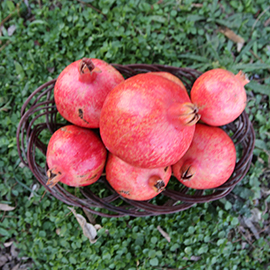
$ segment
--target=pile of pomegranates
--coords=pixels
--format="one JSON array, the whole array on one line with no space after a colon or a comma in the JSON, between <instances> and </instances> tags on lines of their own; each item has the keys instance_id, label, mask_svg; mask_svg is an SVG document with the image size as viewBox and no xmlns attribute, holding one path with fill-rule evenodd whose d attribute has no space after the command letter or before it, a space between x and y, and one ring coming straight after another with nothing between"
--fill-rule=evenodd
<instances>
[{"instance_id":1,"label":"pile of pomegranates","mask_svg":"<svg viewBox=\"0 0 270 270\"><path fill-rule=\"evenodd\" d=\"M52 187L59 182L75 187L91 185L99 179L102 173L106 173L106 179L114 190L126 199L142 201L152 199L164 190L173 174L182 184L190 188L199 189L210 189L219 187L231 177L236 163L236 151L233 141L220 126L227 124L238 118L245 108L247 99L244 87L249 81L241 71L236 75L224 69L213 69L206 72L197 78L189 92L179 78L167 72L151 72L138 74L126 79L111 65L99 59L83 58L68 65L60 74L55 84L54 95L56 106L59 112L70 124L58 129L52 136L49 142L46 155L48 168L47 172L48 180L47 185Z\"/></svg>"}]
</instances>

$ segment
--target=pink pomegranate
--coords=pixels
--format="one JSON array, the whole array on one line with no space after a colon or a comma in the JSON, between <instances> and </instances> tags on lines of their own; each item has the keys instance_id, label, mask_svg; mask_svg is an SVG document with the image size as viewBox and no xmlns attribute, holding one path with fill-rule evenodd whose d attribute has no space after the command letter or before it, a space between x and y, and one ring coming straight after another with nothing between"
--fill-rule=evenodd
<instances>
[{"instance_id":1,"label":"pink pomegranate","mask_svg":"<svg viewBox=\"0 0 270 270\"><path fill-rule=\"evenodd\" d=\"M118 84L124 80L123 76L112 66L102 60L98 59L83 58L82 60L78 60L70 64L62 71L57 79L54 90L54 96L56 105L59 112L65 119L74 124L82 127L93 128L98 128L101 109L108 93Z\"/></svg>"},{"instance_id":2,"label":"pink pomegranate","mask_svg":"<svg viewBox=\"0 0 270 270\"><path fill-rule=\"evenodd\" d=\"M102 173L106 163L107 152L101 140L92 130L72 125L68 125L57 130L50 139L48 146L46 155L48 167L49 168L47 172L48 180L47 185L53 186L60 181L65 184L73 187L86 186L92 184L98 180Z\"/></svg>"},{"instance_id":3,"label":"pink pomegranate","mask_svg":"<svg viewBox=\"0 0 270 270\"><path fill-rule=\"evenodd\" d=\"M218 187L227 181L234 171L236 160L236 152L234 144L230 137L220 128L197 123L196 126L194 137L190 147L183 157L178 162L172 166L173 173L178 180L183 184L188 187L196 189L209 189Z\"/></svg>"},{"instance_id":4,"label":"pink pomegranate","mask_svg":"<svg viewBox=\"0 0 270 270\"><path fill-rule=\"evenodd\" d=\"M156 196L164 190L169 181L171 174L171 168L170 166L159 168L150 169L142 168L135 167L123 161L114 155L109 152L108 159L106 166L106 177L108 181L114 190L122 196L129 199L133 200L142 201L151 199Z\"/></svg>"},{"instance_id":5,"label":"pink pomegranate","mask_svg":"<svg viewBox=\"0 0 270 270\"><path fill-rule=\"evenodd\" d=\"M170 80L178 84L182 89L186 90L185 86L184 85L180 79L174 75L168 72L160 71L158 72L151 72L151 74L155 74L161 76Z\"/></svg>"},{"instance_id":6,"label":"pink pomegranate","mask_svg":"<svg viewBox=\"0 0 270 270\"><path fill-rule=\"evenodd\" d=\"M241 71L236 75L229 71L222 69L213 69L202 74L194 83L190 94L192 103L196 104L199 110L199 114L201 115L201 120L206 123L213 126L219 126L227 124L235 120L244 111L247 101L246 92L244 87L249 81Z\"/></svg>"},{"instance_id":7,"label":"pink pomegranate","mask_svg":"<svg viewBox=\"0 0 270 270\"><path fill-rule=\"evenodd\" d=\"M199 118L196 107L191 103L187 92L175 83L161 76L149 73L137 75L126 80L114 88L108 95L105 101L101 112L100 125L100 131L103 142L109 151L131 165L146 168L151 168L164 167L176 163L187 150L192 140L195 128L195 124Z\"/></svg>"}]
</instances>

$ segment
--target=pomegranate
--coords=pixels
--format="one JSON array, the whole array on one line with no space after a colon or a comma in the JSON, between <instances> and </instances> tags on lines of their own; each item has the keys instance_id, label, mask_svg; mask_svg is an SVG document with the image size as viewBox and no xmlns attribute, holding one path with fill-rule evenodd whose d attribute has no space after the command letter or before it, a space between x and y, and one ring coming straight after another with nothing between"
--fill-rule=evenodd
<instances>
[{"instance_id":1,"label":"pomegranate","mask_svg":"<svg viewBox=\"0 0 270 270\"><path fill-rule=\"evenodd\" d=\"M191 103L187 92L175 83L161 76L149 73L145 73L131 77L115 87L108 95L105 101L101 112L100 125L100 132L102 140L109 151L131 165L146 168L151 168L164 167L176 163L187 150L192 140L195 128L195 124L199 118L196 107Z\"/></svg>"},{"instance_id":2,"label":"pomegranate","mask_svg":"<svg viewBox=\"0 0 270 270\"><path fill-rule=\"evenodd\" d=\"M123 197L133 200L142 201L151 199L156 196L164 190L169 181L171 174L171 168L170 166L159 168L150 169L142 168L135 167L125 162L109 152L108 159L106 165L106 177L113 189Z\"/></svg>"},{"instance_id":3,"label":"pomegranate","mask_svg":"<svg viewBox=\"0 0 270 270\"><path fill-rule=\"evenodd\" d=\"M219 126L227 124L235 120L244 111L247 101L246 92L244 87L249 81L241 70L236 76L232 72L222 69L213 69L202 74L193 84L190 95L192 103L196 104L199 110L201 116L201 120L207 124L214 126Z\"/></svg>"},{"instance_id":4,"label":"pomegranate","mask_svg":"<svg viewBox=\"0 0 270 270\"><path fill-rule=\"evenodd\" d=\"M220 128L197 123L193 140L190 147L183 157L178 162L172 166L173 173L178 180L183 184L188 187L196 189L206 189L215 188L226 182L230 177L234 171L236 160L236 152L234 144L230 137L226 133L225 131Z\"/></svg>"},{"instance_id":5,"label":"pomegranate","mask_svg":"<svg viewBox=\"0 0 270 270\"><path fill-rule=\"evenodd\" d=\"M72 125L67 125L57 130L50 139L48 146L46 155L48 167L49 168L47 172L48 180L47 185L53 187L59 181L67 185L75 187L90 185L98 180L104 169L107 155L107 152L101 140L92 130Z\"/></svg>"},{"instance_id":6,"label":"pomegranate","mask_svg":"<svg viewBox=\"0 0 270 270\"><path fill-rule=\"evenodd\" d=\"M74 124L82 127L93 128L98 128L101 109L108 93L118 84L124 80L123 76L112 66L102 60L98 59L83 58L74 62L69 65L62 71L57 79L54 89L54 95L56 106L59 112L65 119Z\"/></svg>"},{"instance_id":7,"label":"pomegranate","mask_svg":"<svg viewBox=\"0 0 270 270\"><path fill-rule=\"evenodd\" d=\"M180 79L174 75L168 72L158 71L160 72L151 72L151 74L155 74L161 76L170 80L178 84L182 89L186 90L186 89L184 85Z\"/></svg>"}]
</instances>

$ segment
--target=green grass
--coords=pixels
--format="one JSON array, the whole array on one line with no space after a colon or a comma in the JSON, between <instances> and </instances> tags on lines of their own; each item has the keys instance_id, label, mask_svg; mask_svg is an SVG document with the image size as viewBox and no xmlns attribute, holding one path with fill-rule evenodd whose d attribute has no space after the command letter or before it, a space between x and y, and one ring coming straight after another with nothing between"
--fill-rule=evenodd
<instances>
[{"instance_id":1,"label":"green grass","mask_svg":"<svg viewBox=\"0 0 270 270\"><path fill-rule=\"evenodd\" d=\"M0 5L0 19L3 23L0 39L0 126L0 203L16 206L13 211L0 212L0 246L11 240L15 241L20 250L20 255L31 257L35 263L34 269L209 269L269 269L270 253L269 220L270 194L269 178L270 128L269 110L270 80L270 47L269 1L262 0L252 1L248 0L236 1L167 0L159 1L90 0L80 1L29 1L29 7L22 1L11 1L3 0ZM131 63L154 63L193 68L203 71L214 68L221 67L236 72L243 69L252 81L246 87L249 100L247 108L256 133L256 143L251 167L245 178L238 184L230 195L219 201L197 205L188 210L175 214L141 218L106 218L96 217L96 221L103 227L98 233L99 239L95 244L91 244L83 234L75 218L65 204L48 194L44 194L44 188L40 186L29 200L32 186L36 181L30 170L21 166L16 146L16 131L20 118L20 108L32 91L42 84L56 77L66 65L84 56L100 58L110 63L126 64ZM227 26L244 39L245 43L240 52L236 51L238 46L219 31L220 26ZM242 221L250 217L257 232L258 236ZM167 241L158 230L158 225L169 234L171 241ZM85 214L78 208L77 213ZM259 213L256 220L254 213Z\"/></svg>"}]
</instances>

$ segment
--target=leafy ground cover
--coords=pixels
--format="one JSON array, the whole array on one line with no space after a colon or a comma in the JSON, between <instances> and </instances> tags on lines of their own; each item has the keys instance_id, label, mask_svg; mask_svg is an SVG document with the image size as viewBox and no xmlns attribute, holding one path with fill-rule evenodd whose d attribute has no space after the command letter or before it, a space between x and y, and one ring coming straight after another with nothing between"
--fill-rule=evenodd
<instances>
[{"instance_id":1,"label":"leafy ground cover","mask_svg":"<svg viewBox=\"0 0 270 270\"><path fill-rule=\"evenodd\" d=\"M270 220L269 216L270 200L269 170L270 166L270 122L269 118L270 72L270 2L265 0L219 1L168 0L128 1L121 0L47 1L17 1L3 0L0 5L0 78L0 126L0 221L1 248L0 263L6 258L6 263L1 265L2 269L25 267L33 269L215 269L270 269ZM83 235L80 226L68 207L47 193L43 187L38 186L30 170L20 163L16 146L16 131L20 116L21 106L34 89L57 76L67 64L85 56L100 58L111 63L154 63L193 68L203 71L213 68L220 67L236 72L243 69L252 81L246 86L249 99L247 109L256 133L256 143L252 165L247 175L226 198L215 202L197 205L188 210L175 214L141 218L107 218L95 217L97 223L102 227L98 232L98 240L93 244ZM81 209L76 209L79 214L86 215ZM11 264L12 256L17 258ZM15 248L19 250L18 257Z\"/></svg>"}]
</instances>

